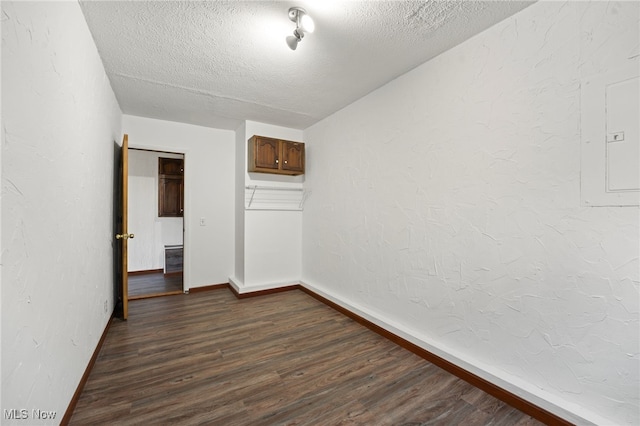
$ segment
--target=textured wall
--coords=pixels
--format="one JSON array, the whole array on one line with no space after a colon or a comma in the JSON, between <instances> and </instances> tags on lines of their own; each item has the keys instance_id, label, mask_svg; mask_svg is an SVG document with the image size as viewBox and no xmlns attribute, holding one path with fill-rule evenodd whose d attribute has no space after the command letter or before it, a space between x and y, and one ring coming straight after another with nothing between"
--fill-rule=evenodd
<instances>
[{"instance_id":1,"label":"textured wall","mask_svg":"<svg viewBox=\"0 0 640 426\"><path fill-rule=\"evenodd\" d=\"M11 423L4 416L4 410L25 409L29 418L16 423L33 425L32 409L57 411L56 420L38 424L58 423L64 413L113 310L113 197L114 141L121 142L120 111L78 4L74 2L2 2L2 191L2 424Z\"/></svg>"},{"instance_id":2,"label":"textured wall","mask_svg":"<svg viewBox=\"0 0 640 426\"><path fill-rule=\"evenodd\" d=\"M227 282L234 268L234 166L235 151L234 135L232 131L215 129L187 124L124 115L122 122L123 132L129 134L129 147L185 154L185 192L184 275L185 289ZM200 226L200 217L205 219L205 226Z\"/></svg>"},{"instance_id":3,"label":"textured wall","mask_svg":"<svg viewBox=\"0 0 640 426\"><path fill-rule=\"evenodd\" d=\"M580 79L637 60L639 3L539 2L401 77L305 131L309 159L305 187L311 191L303 216L303 282L400 330L484 376L584 424L585 419L608 424L639 424L639 208L584 208L580 206Z\"/></svg>"},{"instance_id":4,"label":"textured wall","mask_svg":"<svg viewBox=\"0 0 640 426\"><path fill-rule=\"evenodd\" d=\"M134 233L135 239L128 241L128 261L129 271L138 271L160 269L164 268L164 245L183 244L183 217L158 217L158 158L180 158L184 156L175 154L131 149L129 153L129 187L128 222L129 232Z\"/></svg>"}]
</instances>

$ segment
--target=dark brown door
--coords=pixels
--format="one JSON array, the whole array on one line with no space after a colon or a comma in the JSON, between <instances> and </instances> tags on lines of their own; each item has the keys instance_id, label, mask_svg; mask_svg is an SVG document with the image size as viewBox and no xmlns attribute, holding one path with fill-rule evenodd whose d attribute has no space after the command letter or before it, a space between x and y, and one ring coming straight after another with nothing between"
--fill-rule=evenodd
<instances>
[{"instance_id":1,"label":"dark brown door","mask_svg":"<svg viewBox=\"0 0 640 426\"><path fill-rule=\"evenodd\" d=\"M183 181L181 177L164 177L159 180L160 189L159 194L159 217L183 217Z\"/></svg>"},{"instance_id":2,"label":"dark brown door","mask_svg":"<svg viewBox=\"0 0 640 426\"><path fill-rule=\"evenodd\" d=\"M121 171L120 194L121 198L120 203L120 222L115 237L119 244L121 256L120 259L120 271L121 277L120 288L118 292L122 308L122 316L125 321L128 317L128 238L134 238L134 234L128 234L128 135L124 134L121 152Z\"/></svg>"}]
</instances>

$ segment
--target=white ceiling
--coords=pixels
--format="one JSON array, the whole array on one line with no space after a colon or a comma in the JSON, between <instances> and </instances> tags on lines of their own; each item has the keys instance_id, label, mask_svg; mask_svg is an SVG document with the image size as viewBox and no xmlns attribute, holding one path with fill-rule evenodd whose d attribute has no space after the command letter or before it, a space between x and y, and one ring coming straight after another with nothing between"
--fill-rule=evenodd
<instances>
[{"instance_id":1,"label":"white ceiling","mask_svg":"<svg viewBox=\"0 0 640 426\"><path fill-rule=\"evenodd\" d=\"M244 119L301 129L311 125L415 67L524 8L533 2L507 1L354 1L336 0L240 1L114 1L81 0L81 6L122 110L128 114L234 130ZM316 23L316 31L304 38L295 52L289 49L285 41L296 25L287 18L290 6L303 6Z\"/></svg>"}]
</instances>

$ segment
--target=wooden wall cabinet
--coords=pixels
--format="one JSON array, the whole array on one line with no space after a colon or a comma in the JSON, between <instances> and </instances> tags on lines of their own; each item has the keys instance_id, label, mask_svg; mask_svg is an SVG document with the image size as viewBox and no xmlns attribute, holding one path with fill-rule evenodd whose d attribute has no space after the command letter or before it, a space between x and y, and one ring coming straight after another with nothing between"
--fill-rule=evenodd
<instances>
[{"instance_id":1,"label":"wooden wall cabinet","mask_svg":"<svg viewBox=\"0 0 640 426\"><path fill-rule=\"evenodd\" d=\"M184 164L183 159L169 158L159 158L159 167L158 184L159 188L158 197L158 217L182 217L184 204Z\"/></svg>"},{"instance_id":2,"label":"wooden wall cabinet","mask_svg":"<svg viewBox=\"0 0 640 426\"><path fill-rule=\"evenodd\" d=\"M293 175L300 175L305 173L305 148L304 143L271 138L254 135L248 141L248 172L254 172Z\"/></svg>"}]
</instances>

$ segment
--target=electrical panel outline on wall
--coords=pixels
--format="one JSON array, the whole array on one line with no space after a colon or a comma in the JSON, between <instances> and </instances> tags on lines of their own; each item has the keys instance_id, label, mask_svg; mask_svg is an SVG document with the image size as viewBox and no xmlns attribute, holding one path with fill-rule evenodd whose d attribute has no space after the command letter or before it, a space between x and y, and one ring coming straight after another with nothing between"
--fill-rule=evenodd
<instances>
[{"instance_id":1,"label":"electrical panel outline on wall","mask_svg":"<svg viewBox=\"0 0 640 426\"><path fill-rule=\"evenodd\" d=\"M581 83L581 203L586 206L640 206L640 96L639 61L631 60L627 66L585 79Z\"/></svg>"},{"instance_id":2,"label":"electrical panel outline on wall","mask_svg":"<svg viewBox=\"0 0 640 426\"><path fill-rule=\"evenodd\" d=\"M606 192L627 191L640 191L640 182L638 178L638 173L640 162L640 153L638 140L639 132L638 119L640 112L638 97L640 87L639 83L640 79L636 77L606 85L605 93L606 101Z\"/></svg>"}]
</instances>

